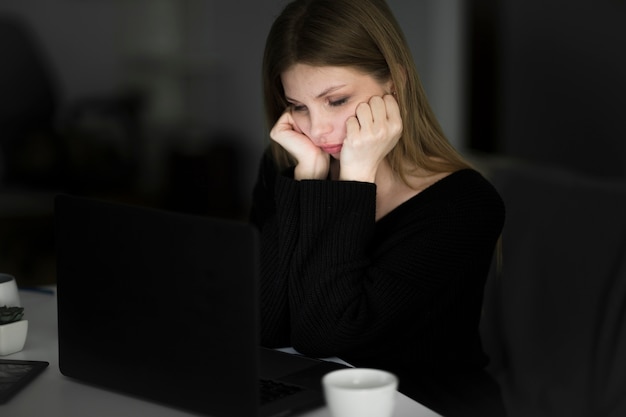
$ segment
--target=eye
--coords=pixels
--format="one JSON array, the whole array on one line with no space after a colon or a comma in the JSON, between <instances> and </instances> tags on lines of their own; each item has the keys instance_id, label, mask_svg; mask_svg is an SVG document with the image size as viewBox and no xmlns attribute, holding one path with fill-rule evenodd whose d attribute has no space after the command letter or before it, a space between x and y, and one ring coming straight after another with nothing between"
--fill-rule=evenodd
<instances>
[{"instance_id":1,"label":"eye","mask_svg":"<svg viewBox=\"0 0 626 417\"><path fill-rule=\"evenodd\" d=\"M294 112L303 112L307 110L306 106L298 104L291 103L290 105L291 107L291 111Z\"/></svg>"},{"instance_id":2,"label":"eye","mask_svg":"<svg viewBox=\"0 0 626 417\"><path fill-rule=\"evenodd\" d=\"M348 98L346 97L333 101L329 101L328 104L332 107L336 107L340 106L344 104L348 101Z\"/></svg>"}]
</instances>

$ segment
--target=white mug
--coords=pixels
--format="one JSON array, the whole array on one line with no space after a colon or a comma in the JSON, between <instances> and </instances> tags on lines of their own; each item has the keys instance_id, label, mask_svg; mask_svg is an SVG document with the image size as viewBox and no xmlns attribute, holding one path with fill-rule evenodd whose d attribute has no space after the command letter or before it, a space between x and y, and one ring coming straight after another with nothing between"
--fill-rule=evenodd
<instances>
[{"instance_id":1,"label":"white mug","mask_svg":"<svg viewBox=\"0 0 626 417\"><path fill-rule=\"evenodd\" d=\"M11 307L18 306L16 307L21 307L21 305L17 286L15 278L11 275L3 273L0 273L0 307L4 306Z\"/></svg>"},{"instance_id":2,"label":"white mug","mask_svg":"<svg viewBox=\"0 0 626 417\"><path fill-rule=\"evenodd\" d=\"M322 380L326 402L332 417L391 417L394 409L398 379L394 374L383 370L363 368L351 368L333 371L325 375Z\"/></svg>"}]
</instances>

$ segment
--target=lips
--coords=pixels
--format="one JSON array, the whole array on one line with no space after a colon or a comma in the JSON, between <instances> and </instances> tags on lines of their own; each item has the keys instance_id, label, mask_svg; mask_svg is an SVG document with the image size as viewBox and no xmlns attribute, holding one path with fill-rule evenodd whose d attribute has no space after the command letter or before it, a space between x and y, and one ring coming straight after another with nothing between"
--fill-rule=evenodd
<instances>
[{"instance_id":1,"label":"lips","mask_svg":"<svg viewBox=\"0 0 626 417\"><path fill-rule=\"evenodd\" d=\"M340 144L338 145L332 145L322 146L321 149L325 152L329 154L336 154L340 152L342 148L342 145Z\"/></svg>"}]
</instances>

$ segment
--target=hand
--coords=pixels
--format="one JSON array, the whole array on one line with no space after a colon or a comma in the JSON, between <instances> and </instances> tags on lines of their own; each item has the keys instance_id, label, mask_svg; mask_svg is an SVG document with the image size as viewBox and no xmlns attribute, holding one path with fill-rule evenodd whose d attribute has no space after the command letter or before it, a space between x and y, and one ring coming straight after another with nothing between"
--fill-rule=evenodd
<instances>
[{"instance_id":1,"label":"hand","mask_svg":"<svg viewBox=\"0 0 626 417\"><path fill-rule=\"evenodd\" d=\"M346 123L346 138L344 142L340 158L340 179L357 181L374 182L379 165L385 157L395 146L400 138L403 129L399 106L393 95L386 95L383 97L375 96L370 99L368 103L360 103L356 109L356 115L348 119Z\"/></svg>"},{"instance_id":2,"label":"hand","mask_svg":"<svg viewBox=\"0 0 626 417\"><path fill-rule=\"evenodd\" d=\"M299 129L293 119L289 111L285 111L270 131L270 137L287 151L290 155L296 159L297 163L295 170L295 179L299 180L304 179L326 179L329 172L330 160L330 156L318 147L305 135Z\"/></svg>"}]
</instances>

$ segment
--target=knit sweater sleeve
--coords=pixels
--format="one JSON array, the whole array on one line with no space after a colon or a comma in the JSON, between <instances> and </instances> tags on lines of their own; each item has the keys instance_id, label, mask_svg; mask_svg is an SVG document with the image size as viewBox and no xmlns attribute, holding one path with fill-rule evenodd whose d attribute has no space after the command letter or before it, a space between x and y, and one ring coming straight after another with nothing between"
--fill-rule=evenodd
<instances>
[{"instance_id":1,"label":"knit sweater sleeve","mask_svg":"<svg viewBox=\"0 0 626 417\"><path fill-rule=\"evenodd\" d=\"M376 186L370 183L320 181L316 180L294 181L290 174L282 175L274 173L266 157L255 190L252 220L259 227L261 234L261 276L260 289L262 344L270 346L292 345L303 352L314 351L317 355L336 350L333 346L314 346L322 333L325 344L332 340L336 346L357 341L356 336L368 328L369 318L361 317L358 324L353 318L367 312L361 303L367 301L358 293L363 273L368 264L367 248L374 232Z\"/></svg>"},{"instance_id":2,"label":"knit sweater sleeve","mask_svg":"<svg viewBox=\"0 0 626 417\"><path fill-rule=\"evenodd\" d=\"M291 176L276 174L265 164L256 187L252 219L261 231L261 276L260 289L262 344L273 347L290 345L306 355L321 357L339 355L369 346L380 345L381 341L399 327L428 325L423 318L431 314L432 299L450 284L450 278L462 274L476 241L456 243L455 231L460 223L467 223L466 211L460 216L442 214L440 209L432 211L428 224L409 220L413 214L401 218L408 223L390 236L381 236L375 220L376 186L372 183L315 180L295 181Z\"/></svg>"}]
</instances>

